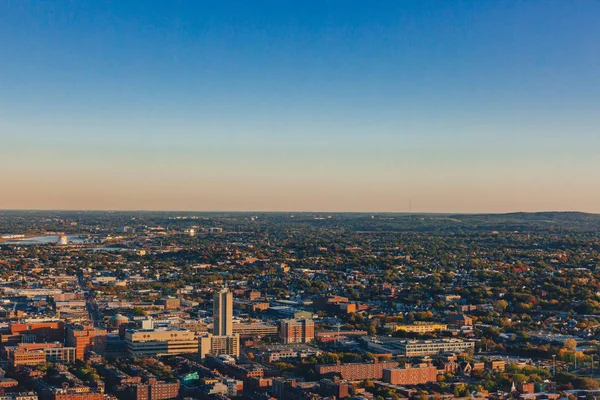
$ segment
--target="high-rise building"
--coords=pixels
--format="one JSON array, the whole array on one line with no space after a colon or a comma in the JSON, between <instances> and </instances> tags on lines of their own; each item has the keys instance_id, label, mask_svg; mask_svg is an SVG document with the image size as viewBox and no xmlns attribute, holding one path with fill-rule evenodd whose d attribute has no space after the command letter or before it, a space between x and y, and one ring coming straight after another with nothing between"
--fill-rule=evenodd
<instances>
[{"instance_id":1,"label":"high-rise building","mask_svg":"<svg viewBox=\"0 0 600 400\"><path fill-rule=\"evenodd\" d=\"M213 318L214 322L213 333L216 336L229 336L233 334L233 295L228 289L224 289L214 294L213 301L214 301L213 308Z\"/></svg>"},{"instance_id":2,"label":"high-rise building","mask_svg":"<svg viewBox=\"0 0 600 400\"><path fill-rule=\"evenodd\" d=\"M76 359L83 360L86 352L93 351L102 355L106 348L107 331L104 329L97 328L93 326L71 325L67 326L66 341L66 345L76 348Z\"/></svg>"},{"instance_id":3,"label":"high-rise building","mask_svg":"<svg viewBox=\"0 0 600 400\"><path fill-rule=\"evenodd\" d=\"M199 339L199 352L202 359L206 354L219 355L227 355L239 357L239 345L240 335L233 333L233 294L227 288L215 293L213 297L213 333Z\"/></svg>"},{"instance_id":4,"label":"high-rise building","mask_svg":"<svg viewBox=\"0 0 600 400\"><path fill-rule=\"evenodd\" d=\"M290 319L280 321L281 326L280 333L282 339L284 343L311 343L314 339L314 321L311 319L301 319L297 320Z\"/></svg>"}]
</instances>

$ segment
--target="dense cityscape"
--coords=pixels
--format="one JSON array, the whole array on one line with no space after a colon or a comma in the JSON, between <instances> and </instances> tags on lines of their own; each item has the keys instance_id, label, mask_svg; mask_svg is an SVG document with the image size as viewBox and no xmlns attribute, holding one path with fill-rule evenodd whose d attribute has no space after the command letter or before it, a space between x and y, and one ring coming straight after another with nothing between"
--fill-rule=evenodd
<instances>
[{"instance_id":1,"label":"dense cityscape","mask_svg":"<svg viewBox=\"0 0 600 400\"><path fill-rule=\"evenodd\" d=\"M600 350L597 329L600 325L600 216L580 213L531 213L477 215L393 214L101 212L0 211L0 331L1 357L0 400L194 399L424 399L459 398L522 399L597 398L600 394Z\"/></svg>"}]
</instances>

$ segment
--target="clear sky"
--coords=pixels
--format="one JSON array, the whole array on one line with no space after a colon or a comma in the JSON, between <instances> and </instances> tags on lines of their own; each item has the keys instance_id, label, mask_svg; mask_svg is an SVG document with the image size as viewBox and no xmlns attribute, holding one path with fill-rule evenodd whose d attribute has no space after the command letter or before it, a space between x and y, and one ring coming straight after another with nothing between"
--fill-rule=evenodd
<instances>
[{"instance_id":1,"label":"clear sky","mask_svg":"<svg viewBox=\"0 0 600 400\"><path fill-rule=\"evenodd\" d=\"M354 0L77 1L5 0L0 7L0 208L41 209L287 210L298 211L408 211L410 199L414 212L492 212L554 210L600 211L600 2L593 0L496 1Z\"/></svg>"}]
</instances>

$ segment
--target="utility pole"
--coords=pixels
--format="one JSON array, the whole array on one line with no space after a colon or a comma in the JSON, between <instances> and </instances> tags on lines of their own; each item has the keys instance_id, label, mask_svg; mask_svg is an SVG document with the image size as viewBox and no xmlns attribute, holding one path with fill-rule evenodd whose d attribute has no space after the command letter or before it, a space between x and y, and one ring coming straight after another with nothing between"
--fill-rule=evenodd
<instances>
[{"instance_id":1,"label":"utility pole","mask_svg":"<svg viewBox=\"0 0 600 400\"><path fill-rule=\"evenodd\" d=\"M551 356L553 357L553 376L557 375L556 374L556 355Z\"/></svg>"}]
</instances>

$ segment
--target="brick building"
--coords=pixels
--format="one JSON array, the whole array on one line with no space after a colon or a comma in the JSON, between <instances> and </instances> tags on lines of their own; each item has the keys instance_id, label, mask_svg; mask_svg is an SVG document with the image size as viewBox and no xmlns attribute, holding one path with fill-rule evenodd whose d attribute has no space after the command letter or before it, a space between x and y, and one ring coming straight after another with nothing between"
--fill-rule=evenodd
<instances>
[{"instance_id":1,"label":"brick building","mask_svg":"<svg viewBox=\"0 0 600 400\"><path fill-rule=\"evenodd\" d=\"M314 321L310 319L305 319L293 320L284 320L280 321L280 335L283 342L287 344L292 343L311 343L314 339Z\"/></svg>"},{"instance_id":2,"label":"brick building","mask_svg":"<svg viewBox=\"0 0 600 400\"><path fill-rule=\"evenodd\" d=\"M464 314L452 314L454 315L449 315L447 318L448 326L456 328L460 328L464 326L472 326L473 324L473 319Z\"/></svg>"},{"instance_id":3,"label":"brick building","mask_svg":"<svg viewBox=\"0 0 600 400\"><path fill-rule=\"evenodd\" d=\"M154 378L150 378L146 383L132 384L118 389L119 397L124 400L161 400L174 399L178 397L180 385L179 381L173 382L169 382L159 381Z\"/></svg>"},{"instance_id":4,"label":"brick building","mask_svg":"<svg viewBox=\"0 0 600 400\"><path fill-rule=\"evenodd\" d=\"M106 347L107 330L96 328L92 326L74 325L69 325L67 328L66 342L67 346L73 347L76 349L75 353L76 359L83 360L86 352L92 351L99 354L104 354Z\"/></svg>"},{"instance_id":5,"label":"brick building","mask_svg":"<svg viewBox=\"0 0 600 400\"><path fill-rule=\"evenodd\" d=\"M164 298L159 300L158 300L157 304L160 305L164 306L165 311L166 310L174 310L180 308L181 304L181 300L177 298Z\"/></svg>"},{"instance_id":6,"label":"brick building","mask_svg":"<svg viewBox=\"0 0 600 400\"><path fill-rule=\"evenodd\" d=\"M383 378L383 369L390 369L398 367L399 363L395 361L386 361L380 362L377 360L371 363L341 363L325 365L316 365L316 373L320 375L339 374L343 379L352 380L377 379Z\"/></svg>"},{"instance_id":7,"label":"brick building","mask_svg":"<svg viewBox=\"0 0 600 400\"><path fill-rule=\"evenodd\" d=\"M0 332L0 342L2 346L12 346L23 343L57 342L55 341L63 342L65 337L65 329L64 322L60 321L52 321L48 322L16 323L10 323L8 327Z\"/></svg>"},{"instance_id":8,"label":"brick building","mask_svg":"<svg viewBox=\"0 0 600 400\"><path fill-rule=\"evenodd\" d=\"M65 346L59 342L54 343L22 343L16 346L9 346L5 347L5 356L13 366L26 365L33 366L49 362L58 362L64 364L75 362L75 348Z\"/></svg>"},{"instance_id":9,"label":"brick building","mask_svg":"<svg viewBox=\"0 0 600 400\"><path fill-rule=\"evenodd\" d=\"M437 368L427 364L419 364L414 366L408 365L404 368L383 369L383 381L395 385L412 385L423 384L432 382L436 382L437 374Z\"/></svg>"}]
</instances>

